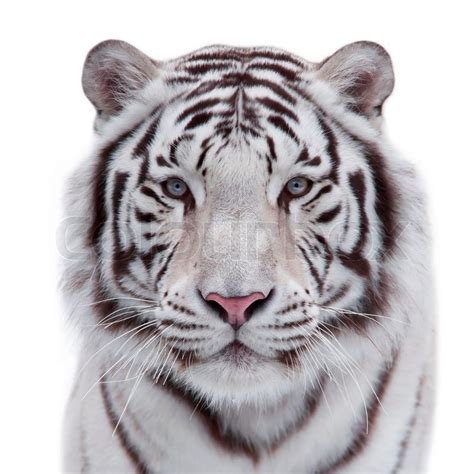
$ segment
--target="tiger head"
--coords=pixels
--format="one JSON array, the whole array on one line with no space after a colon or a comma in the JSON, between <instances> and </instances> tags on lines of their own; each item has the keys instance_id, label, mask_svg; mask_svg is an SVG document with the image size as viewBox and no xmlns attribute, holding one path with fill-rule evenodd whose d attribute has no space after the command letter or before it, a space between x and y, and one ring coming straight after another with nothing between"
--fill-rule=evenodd
<instances>
[{"instance_id":1,"label":"tiger head","mask_svg":"<svg viewBox=\"0 0 474 474\"><path fill-rule=\"evenodd\" d=\"M258 400L290 392L293 387L316 380L335 363L335 351L352 352L351 342L376 328L376 321L363 316L378 313L384 301L384 264L394 246L394 195L386 167L381 129L381 109L394 84L390 58L381 46L368 42L352 43L320 63L309 62L279 49L211 46L172 61L156 62L123 41L105 41L91 50L84 65L83 88L96 110L97 143L88 163L77 172L71 184L69 213L86 217L75 236L79 252L66 271L67 288L89 312L82 319L94 325L90 338L108 346L124 363L136 363L142 374L181 387L217 403L227 400Z\"/></svg>"}]
</instances>

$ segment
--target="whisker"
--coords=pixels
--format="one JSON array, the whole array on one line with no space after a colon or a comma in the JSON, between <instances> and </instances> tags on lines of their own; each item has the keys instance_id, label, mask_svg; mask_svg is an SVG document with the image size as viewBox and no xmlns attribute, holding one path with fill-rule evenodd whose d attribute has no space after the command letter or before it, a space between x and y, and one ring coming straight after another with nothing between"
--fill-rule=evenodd
<instances>
[{"instance_id":1,"label":"whisker","mask_svg":"<svg viewBox=\"0 0 474 474\"><path fill-rule=\"evenodd\" d=\"M351 314L366 317L369 319L374 320L373 318L377 318L385 319L403 324L410 326L411 325L408 321L404 321L393 317L384 315L368 313L358 312L342 308L338 308L329 306L318 305L320 308L336 312Z\"/></svg>"},{"instance_id":2,"label":"whisker","mask_svg":"<svg viewBox=\"0 0 474 474\"><path fill-rule=\"evenodd\" d=\"M112 298L109 298L82 305L79 305L79 307L87 307L92 306L106 302L114 301L119 300L128 300L144 302L152 303L157 304L157 302L156 301L147 299L130 297L116 297Z\"/></svg>"}]
</instances>

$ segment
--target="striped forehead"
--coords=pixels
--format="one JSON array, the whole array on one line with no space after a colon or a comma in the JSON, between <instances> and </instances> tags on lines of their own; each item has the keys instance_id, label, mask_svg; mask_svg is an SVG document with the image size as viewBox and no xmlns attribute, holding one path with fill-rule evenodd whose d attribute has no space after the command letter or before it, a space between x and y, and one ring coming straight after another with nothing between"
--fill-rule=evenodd
<instances>
[{"instance_id":1,"label":"striped forehead","mask_svg":"<svg viewBox=\"0 0 474 474\"><path fill-rule=\"evenodd\" d=\"M300 74L311 67L298 58L278 50L258 49L207 48L166 65L162 78L164 87L171 88L170 100L157 108L152 116L145 120L137 134L137 142L132 155L147 155L155 166L171 169L177 167L192 172L209 173L226 159L228 168L239 167L241 171L258 172L263 169L271 173L276 171L287 172L295 163L301 166L318 164L323 175L331 163L327 151L332 132L316 105L305 91L305 81Z\"/></svg>"},{"instance_id":2,"label":"striped forehead","mask_svg":"<svg viewBox=\"0 0 474 474\"><path fill-rule=\"evenodd\" d=\"M163 155L168 147L173 150L171 158L178 158L181 148L186 152L192 145L193 139L203 144L204 153L200 152L191 159L201 160L201 167L208 154L220 150L228 144L252 146L259 154L268 152L267 137L271 137L277 148L282 148L282 155L298 158L298 152L306 142L315 142L315 135L305 136L306 130L314 130L317 125L317 120L308 101L299 74L303 67L290 56L284 55L282 60L274 51L271 56L259 55L246 60L236 59L235 50L217 51L196 54L176 65L167 74L166 84L176 89L176 97L164 106L157 131L156 153L160 147Z\"/></svg>"}]
</instances>

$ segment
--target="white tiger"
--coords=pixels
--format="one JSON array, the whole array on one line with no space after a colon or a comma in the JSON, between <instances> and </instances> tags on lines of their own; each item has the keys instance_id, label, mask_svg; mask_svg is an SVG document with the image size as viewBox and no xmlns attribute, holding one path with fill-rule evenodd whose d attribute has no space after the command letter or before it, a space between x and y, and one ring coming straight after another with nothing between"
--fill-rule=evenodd
<instances>
[{"instance_id":1,"label":"white tiger","mask_svg":"<svg viewBox=\"0 0 474 474\"><path fill-rule=\"evenodd\" d=\"M412 167L401 160L386 142L381 127L382 106L395 84L390 58L381 46L368 42L351 43L317 65L278 49L211 46L167 62L154 61L127 43L113 40L101 43L90 51L83 70L83 88L97 110L97 142L90 157L76 172L69 184L67 214L73 221L63 285L72 320L83 336L76 384L66 411L64 469L71 472L366 473L420 472L423 468L431 416L433 392L433 313L428 241L423 197Z\"/></svg>"}]
</instances>

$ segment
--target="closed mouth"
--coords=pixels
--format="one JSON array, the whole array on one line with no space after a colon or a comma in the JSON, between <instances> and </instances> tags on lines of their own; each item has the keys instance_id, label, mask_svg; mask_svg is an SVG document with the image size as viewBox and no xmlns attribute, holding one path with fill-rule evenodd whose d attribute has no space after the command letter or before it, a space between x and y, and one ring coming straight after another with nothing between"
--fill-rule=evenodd
<instances>
[{"instance_id":1,"label":"closed mouth","mask_svg":"<svg viewBox=\"0 0 474 474\"><path fill-rule=\"evenodd\" d=\"M223 348L221 352L229 361L238 365L245 363L248 363L251 359L255 359L255 357L258 357L258 354L256 353L246 345L236 339Z\"/></svg>"}]
</instances>

